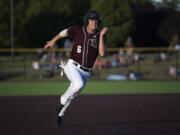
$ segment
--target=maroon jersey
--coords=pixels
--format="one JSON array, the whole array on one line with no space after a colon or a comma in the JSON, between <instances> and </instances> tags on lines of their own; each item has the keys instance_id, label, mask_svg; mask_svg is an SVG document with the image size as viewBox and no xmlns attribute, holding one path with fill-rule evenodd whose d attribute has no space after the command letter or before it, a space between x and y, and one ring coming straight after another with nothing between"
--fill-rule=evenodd
<instances>
[{"instance_id":1,"label":"maroon jersey","mask_svg":"<svg viewBox=\"0 0 180 135\"><path fill-rule=\"evenodd\" d=\"M71 59L72 59L84 67L88 68L92 68L93 65L97 57L99 49L99 33L91 34L87 33L86 29L85 27L77 26L73 26L75 27L70 27L68 30L68 37L72 39L73 43L72 51L71 55Z\"/></svg>"}]
</instances>

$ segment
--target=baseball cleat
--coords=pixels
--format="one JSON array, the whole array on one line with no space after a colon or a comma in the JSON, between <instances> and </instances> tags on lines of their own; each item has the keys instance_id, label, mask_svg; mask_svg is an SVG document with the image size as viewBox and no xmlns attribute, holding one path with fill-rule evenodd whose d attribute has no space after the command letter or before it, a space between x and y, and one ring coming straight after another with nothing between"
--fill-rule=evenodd
<instances>
[{"instance_id":1,"label":"baseball cleat","mask_svg":"<svg viewBox=\"0 0 180 135\"><path fill-rule=\"evenodd\" d=\"M62 123L62 117L58 116L56 122L57 126L60 127L61 127Z\"/></svg>"},{"instance_id":2,"label":"baseball cleat","mask_svg":"<svg viewBox=\"0 0 180 135\"><path fill-rule=\"evenodd\" d=\"M61 104L57 104L56 109L56 114L58 115L63 107L65 106Z\"/></svg>"},{"instance_id":3,"label":"baseball cleat","mask_svg":"<svg viewBox=\"0 0 180 135\"><path fill-rule=\"evenodd\" d=\"M61 111L64 106L65 105L63 105L60 103L58 103L56 107L56 115L58 115L56 121L57 126L60 127L62 123L62 117L59 116L60 111Z\"/></svg>"}]
</instances>

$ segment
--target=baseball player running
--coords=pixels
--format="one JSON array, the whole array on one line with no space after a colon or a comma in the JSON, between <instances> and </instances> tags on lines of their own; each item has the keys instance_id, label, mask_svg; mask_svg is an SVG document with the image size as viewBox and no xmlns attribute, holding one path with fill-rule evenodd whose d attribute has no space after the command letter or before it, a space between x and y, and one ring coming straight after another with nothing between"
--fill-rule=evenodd
<instances>
[{"instance_id":1,"label":"baseball player running","mask_svg":"<svg viewBox=\"0 0 180 135\"><path fill-rule=\"evenodd\" d=\"M63 69L67 77L70 81L70 85L63 95L61 95L60 100L56 109L57 113L57 119L56 124L61 127L62 119L67 108L70 104L73 99L77 96L84 87L88 78L90 77L92 70L93 65L98 55L103 56L105 55L105 35L108 29L107 27L103 27L100 31L100 25L101 19L100 15L97 11L93 10L89 10L85 16L85 19L84 26L73 26L69 28L63 30L56 36L51 40L47 42L45 46L44 45L44 49L48 48L52 48L60 38L68 37L73 40L73 45L70 59L67 62Z\"/></svg>"}]
</instances>

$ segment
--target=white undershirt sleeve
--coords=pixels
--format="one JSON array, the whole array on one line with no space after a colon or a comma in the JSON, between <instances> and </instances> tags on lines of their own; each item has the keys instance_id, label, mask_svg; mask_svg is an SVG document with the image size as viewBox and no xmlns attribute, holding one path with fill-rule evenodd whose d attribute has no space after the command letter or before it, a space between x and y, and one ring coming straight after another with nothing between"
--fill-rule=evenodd
<instances>
[{"instance_id":1,"label":"white undershirt sleeve","mask_svg":"<svg viewBox=\"0 0 180 135\"><path fill-rule=\"evenodd\" d=\"M62 37L67 37L68 35L68 29L64 29L66 30L63 30L58 34Z\"/></svg>"}]
</instances>

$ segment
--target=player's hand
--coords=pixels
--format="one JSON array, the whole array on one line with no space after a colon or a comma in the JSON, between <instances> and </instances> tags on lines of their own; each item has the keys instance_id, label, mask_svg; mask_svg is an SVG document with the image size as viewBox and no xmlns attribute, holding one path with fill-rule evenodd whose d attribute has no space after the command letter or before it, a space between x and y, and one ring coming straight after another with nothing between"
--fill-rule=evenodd
<instances>
[{"instance_id":1,"label":"player's hand","mask_svg":"<svg viewBox=\"0 0 180 135\"><path fill-rule=\"evenodd\" d=\"M104 36L108 30L108 28L107 27L103 27L100 33L100 36Z\"/></svg>"},{"instance_id":2,"label":"player's hand","mask_svg":"<svg viewBox=\"0 0 180 135\"><path fill-rule=\"evenodd\" d=\"M44 49L51 48L55 45L55 42L51 40L51 41L46 42L45 46L44 44Z\"/></svg>"}]
</instances>

